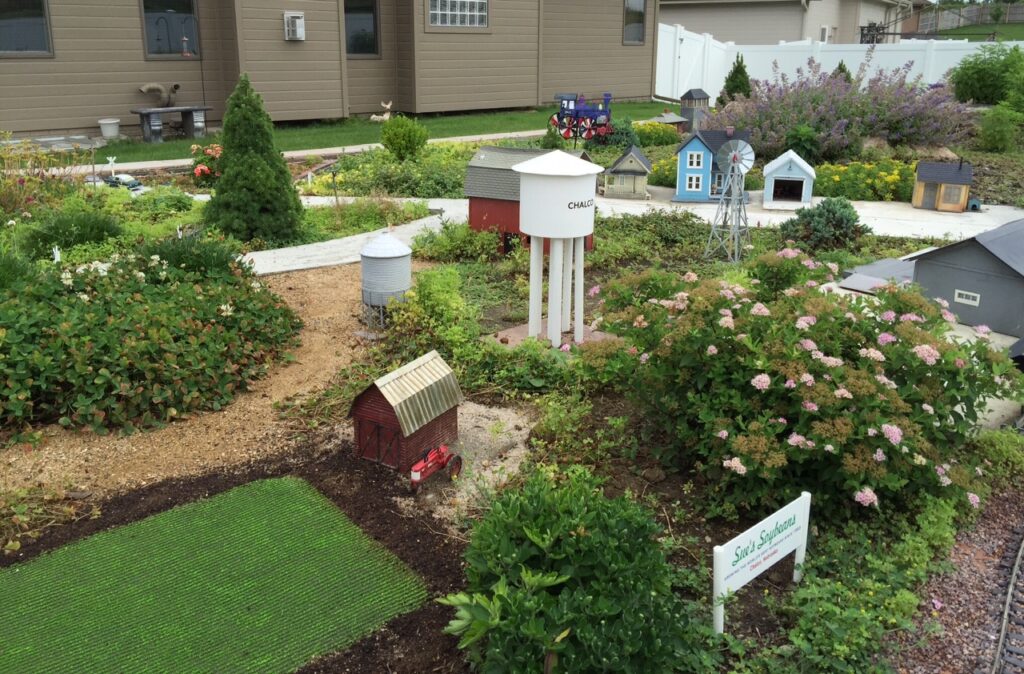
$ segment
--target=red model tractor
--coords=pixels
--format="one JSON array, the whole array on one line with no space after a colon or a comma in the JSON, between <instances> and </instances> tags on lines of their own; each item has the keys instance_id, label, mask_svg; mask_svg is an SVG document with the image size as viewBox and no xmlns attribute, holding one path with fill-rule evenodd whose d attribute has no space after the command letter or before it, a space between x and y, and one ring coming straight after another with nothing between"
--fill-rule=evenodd
<instances>
[{"instance_id":1,"label":"red model tractor","mask_svg":"<svg viewBox=\"0 0 1024 674\"><path fill-rule=\"evenodd\" d=\"M463 463L462 457L450 449L446 444L427 451L419 461L412 466L410 474L411 490L415 493L421 484L427 480L430 476L439 471L445 471L452 481L456 480L461 472Z\"/></svg>"}]
</instances>

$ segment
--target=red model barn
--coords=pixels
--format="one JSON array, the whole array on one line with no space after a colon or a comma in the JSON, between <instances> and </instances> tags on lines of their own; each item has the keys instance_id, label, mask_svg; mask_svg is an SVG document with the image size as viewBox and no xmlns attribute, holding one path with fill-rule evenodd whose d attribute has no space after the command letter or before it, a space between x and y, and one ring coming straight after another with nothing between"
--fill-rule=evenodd
<instances>
[{"instance_id":1,"label":"red model barn","mask_svg":"<svg viewBox=\"0 0 1024 674\"><path fill-rule=\"evenodd\" d=\"M454 444L458 438L458 405L465 399L452 370L435 350L425 355L378 379L354 400L349 415L353 420L356 451L363 458L406 472L429 450L443 444Z\"/></svg>"},{"instance_id":2,"label":"red model barn","mask_svg":"<svg viewBox=\"0 0 1024 674\"><path fill-rule=\"evenodd\" d=\"M469 201L469 226L476 231L498 231L501 237L501 250L504 254L510 251L514 238L520 238L524 245L528 245L528 237L520 234L519 219L520 177L511 167L517 164L547 154L552 151L543 149L484 146L479 149L468 165L465 183L465 193ZM566 150L567 153L591 162L586 152L581 150ZM593 250L593 236L587 236L585 245L587 250Z\"/></svg>"}]
</instances>

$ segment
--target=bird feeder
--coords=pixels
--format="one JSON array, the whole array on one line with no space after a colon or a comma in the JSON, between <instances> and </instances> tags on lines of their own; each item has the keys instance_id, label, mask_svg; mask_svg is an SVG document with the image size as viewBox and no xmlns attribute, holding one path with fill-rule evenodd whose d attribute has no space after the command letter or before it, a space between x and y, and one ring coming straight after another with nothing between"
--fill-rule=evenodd
<instances>
[{"instance_id":1,"label":"bird feeder","mask_svg":"<svg viewBox=\"0 0 1024 674\"><path fill-rule=\"evenodd\" d=\"M602 167L560 151L554 151L539 157L517 164L511 168L520 175L520 232L531 237L529 317L528 336L542 337L543 286L545 239L550 240L548 274L549 280L547 336L553 347L561 345L561 334L572 329L574 342L583 341L584 238L593 233L597 174L603 171Z\"/></svg>"}]
</instances>

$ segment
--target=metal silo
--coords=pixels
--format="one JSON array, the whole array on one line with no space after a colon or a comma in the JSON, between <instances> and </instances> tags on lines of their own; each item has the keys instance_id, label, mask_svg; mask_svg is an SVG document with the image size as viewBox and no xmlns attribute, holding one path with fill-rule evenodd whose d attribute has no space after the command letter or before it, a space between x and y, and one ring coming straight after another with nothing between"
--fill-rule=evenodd
<instances>
[{"instance_id":1,"label":"metal silo","mask_svg":"<svg viewBox=\"0 0 1024 674\"><path fill-rule=\"evenodd\" d=\"M400 301L411 286L411 249L395 237L389 233L383 233L368 243L361 251L362 298L366 323L373 327L382 327L386 320L386 308L390 300Z\"/></svg>"}]
</instances>

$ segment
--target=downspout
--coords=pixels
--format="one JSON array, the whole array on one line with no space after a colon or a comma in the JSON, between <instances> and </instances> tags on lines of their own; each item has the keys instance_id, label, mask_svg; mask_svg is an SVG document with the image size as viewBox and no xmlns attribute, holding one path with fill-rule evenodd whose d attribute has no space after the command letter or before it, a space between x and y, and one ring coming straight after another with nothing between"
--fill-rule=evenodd
<instances>
[{"instance_id":1,"label":"downspout","mask_svg":"<svg viewBox=\"0 0 1024 674\"><path fill-rule=\"evenodd\" d=\"M651 85L650 92L652 101L656 99L658 49L660 30L660 1L655 0L654 5L653 50L651 60L652 60L651 75Z\"/></svg>"},{"instance_id":2,"label":"downspout","mask_svg":"<svg viewBox=\"0 0 1024 674\"><path fill-rule=\"evenodd\" d=\"M544 15L544 0L538 0L537 63L536 105L540 106L544 104L543 97L543 77L544 73L543 66L543 49Z\"/></svg>"},{"instance_id":3,"label":"downspout","mask_svg":"<svg viewBox=\"0 0 1024 674\"><path fill-rule=\"evenodd\" d=\"M350 112L347 68L347 41L344 12L343 0L338 0L337 4L339 33L339 64L341 99L340 111L342 117L350 117ZM383 57L383 48L380 34L378 34L378 49ZM380 24L379 17L376 17L378 33ZM375 8L379 11L379 3Z\"/></svg>"}]
</instances>

